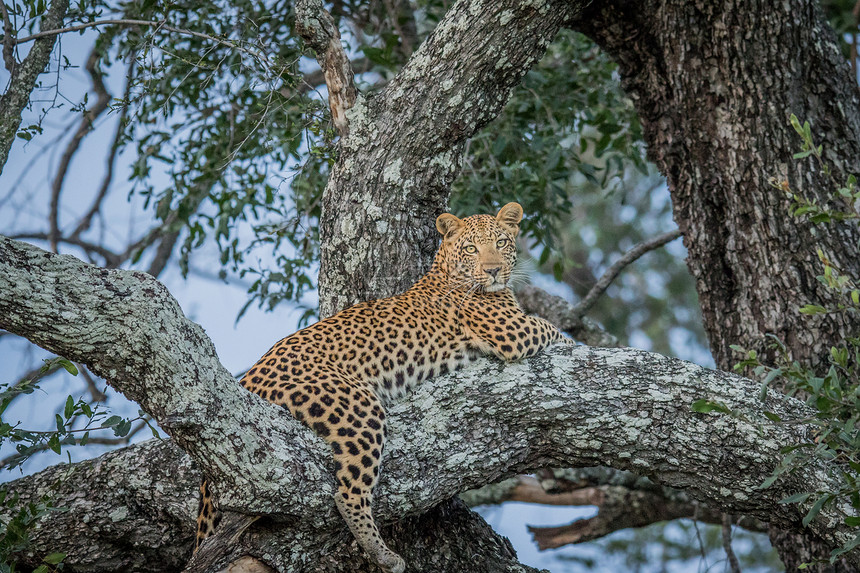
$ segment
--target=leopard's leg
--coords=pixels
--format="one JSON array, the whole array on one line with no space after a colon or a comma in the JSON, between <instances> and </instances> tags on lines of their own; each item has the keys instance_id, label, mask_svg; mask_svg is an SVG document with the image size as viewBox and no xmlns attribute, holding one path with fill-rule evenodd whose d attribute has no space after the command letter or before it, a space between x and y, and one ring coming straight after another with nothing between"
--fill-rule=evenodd
<instances>
[{"instance_id":1,"label":"leopard's leg","mask_svg":"<svg viewBox=\"0 0 860 573\"><path fill-rule=\"evenodd\" d=\"M321 408L303 407L304 421L330 444L335 462L335 475L338 487L335 497L337 507L360 546L388 573L403 573L406 564L399 555L389 549L381 537L371 511L374 488L377 482L385 439L385 412L376 395L355 383L332 381L331 385L322 383L323 393L310 399L318 404Z\"/></svg>"},{"instance_id":2,"label":"leopard's leg","mask_svg":"<svg viewBox=\"0 0 860 573\"><path fill-rule=\"evenodd\" d=\"M197 521L196 536L194 552L196 553L202 542L213 534L221 519L221 514L215 503L209 487L208 480L204 478L201 482L199 490L200 496Z\"/></svg>"}]
</instances>

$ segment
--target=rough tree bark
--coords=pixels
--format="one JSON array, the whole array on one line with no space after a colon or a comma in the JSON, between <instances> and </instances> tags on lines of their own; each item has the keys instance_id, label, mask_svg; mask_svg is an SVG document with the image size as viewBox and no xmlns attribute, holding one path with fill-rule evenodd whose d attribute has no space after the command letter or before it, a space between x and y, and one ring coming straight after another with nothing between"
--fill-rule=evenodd
<instances>
[{"instance_id":1,"label":"rough tree bark","mask_svg":"<svg viewBox=\"0 0 860 573\"><path fill-rule=\"evenodd\" d=\"M688 266L695 277L706 330L716 363L726 370L739 358L729 348L733 343L760 350L766 358L765 334L774 334L784 342L795 358L809 364L819 364L831 346L860 329L860 316L830 315L812 322L796 311L807 302L827 301L830 296L814 278L822 271L814 249L819 245L837 266L856 276L860 275L860 259L856 252L860 231L856 226L818 227L813 235L809 226L788 216L788 199L769 185L769 177L787 180L793 188L826 204L834 186L809 160L792 160L801 142L787 121L791 112L809 122L839 180L860 170L860 99L856 83L815 0L799 0L777 3L754 0L691 1L687 0L612 1L596 3L571 24L597 41L619 63L624 87L635 103L643 125L650 157L668 178L675 216L689 251ZM811 556L827 557L830 551L816 546L814 540L775 534L771 535L789 571Z\"/></svg>"},{"instance_id":2,"label":"rough tree bark","mask_svg":"<svg viewBox=\"0 0 860 573\"><path fill-rule=\"evenodd\" d=\"M515 85L564 21L596 38L620 62L626 86L639 107L652 156L670 180L678 223L685 235L715 357L723 368L731 363L728 343L755 344L766 331L784 337L802 358L814 359L819 346L854 325L823 321L811 335L798 326L790 310L816 296L817 261L798 248L809 240L809 231L782 218L786 202L766 186L767 177L785 175L795 187L815 196L819 178L802 174L789 158L798 145L786 122L789 111L811 121L833 146L828 158L839 171L857 171L857 96L839 70L839 55L814 3L797 0L776 5L761 2L615 1L594 4L582 17L573 17L578 2L456 2L436 31L385 91L371 98L359 98L347 117L350 124L323 200L321 285L324 315L362 298L385 295L409 285L427 266L436 243L431 218L443 210L449 184L459 163L463 140L494 117ZM323 477L327 459L314 437L267 405L239 392L199 328L186 322L161 287L140 275L85 272L98 300L79 290L47 303L37 296L45 282L59 288L59 273L15 284L23 301L34 301L9 328L63 354L96 364L95 369L150 411L220 486L226 508L277 514L291 519L282 493L312 483L320 490L300 508L316 528L332 527L334 512ZM737 474L717 494L677 469L680 462L722 447L771 446L732 433L725 442L697 443L678 458L615 457L612 442L590 439L590 457L576 458L575 445L587 442L569 435L567 443L546 454L544 435L520 447L525 452L539 452L531 462L551 465L605 462L651 475L672 486L689 486L704 499L738 513L765 513L783 527L797 530L798 510L775 506L767 491L736 499ZM433 465L408 466L421 451L398 454L393 441L378 509L383 520L406 511L420 511L445 498L416 493L409 476L433 471ZM658 441L661 456L679 426L661 424L666 411L646 407L671 392L633 385L635 392L612 404L643 411L646 418L628 415L629 422L665 430ZM754 400L741 379L718 376L710 387L678 385L697 396L706 390L730 404ZM857 262L843 248L858 237L842 231L818 239L841 267L856 270ZM833 545L845 538L836 514L817 519L812 530ZM40 254L0 255L9 268L37 273ZM774 460L766 456L747 461L743 476L760 480ZM481 406L451 411L474 414L479 423L468 437L476 440L498 420L481 418ZM589 402L603 395L578 386L577 411L599 418ZM133 335L129 347L118 347L110 329L115 320ZM492 479L534 466L515 463L481 478ZM711 458L696 476L729 471ZM450 470L463 471L463 488L478 469L454 465ZM591 358L581 366L586 373L599 370L600 362ZM105 312L79 315L88 300ZM558 420L545 419L541 427L550 435ZM392 494L409 482L409 497ZM277 538L255 533L261 545ZM457 395L453 384L433 387ZM784 483L775 499L794 488ZM138 307L152 310L144 316L131 311ZM397 473L401 462L413 473Z\"/></svg>"},{"instance_id":3,"label":"rough tree bark","mask_svg":"<svg viewBox=\"0 0 860 573\"><path fill-rule=\"evenodd\" d=\"M16 64L11 71L8 90L0 97L0 173L1 175L21 122L21 114L29 102L38 77L45 69L48 64L57 36L47 36L34 41L29 53L20 64ZM69 0L53 0L41 20L41 31L52 30L61 28L69 5Z\"/></svg>"},{"instance_id":4,"label":"rough tree bark","mask_svg":"<svg viewBox=\"0 0 860 573\"><path fill-rule=\"evenodd\" d=\"M797 440L804 426L762 424L764 408L792 420L809 413L798 400L756 402L757 382L639 350L556 347L529 361L506 366L487 358L466 370L421 386L409 399L390 408L391 433L375 511L381 523L417 514L384 531L394 548L412 563L431 563L447 571L474 571L476 553L488 561L487 571L527 571L513 560L505 543L484 534L483 525L452 503L430 510L459 492L513 475L549 466L584 467L605 464L650 475L663 484L683 488L710 505L794 528L805 509L777 502L811 483L832 488L827 472L813 465L761 492L757 488L778 461L780 448ZM373 571L351 540L332 502L331 460L322 441L280 409L244 391L217 362L210 342L155 279L139 272L109 271L0 237L0 291L11 295L0 299L0 328L32 339L48 349L84 363L146 409L219 486L224 506L234 511L271 514L281 522L265 521L253 527L231 555L250 554L283 571ZM179 546L190 538L193 498L187 488L197 475L170 442L153 442L68 468L60 466L12 484L28 500L60 479L60 503L71 510L48 516L36 538L38 551L69 551L69 568L84 571L117 570L119 563L145 571L169 571L183 555ZM832 545L846 541L853 533L842 523L844 507L824 510L810 528ZM690 397L704 395L748 412L741 418L691 412ZM449 525L457 535L437 536L438 528L418 534L419 520ZM123 556L130 544L146 556L157 550L165 559ZM105 484L82 496L80 483ZM119 473L117 467L142 467L142 473ZM473 543L476 538L495 545L486 549Z\"/></svg>"},{"instance_id":5,"label":"rough tree bark","mask_svg":"<svg viewBox=\"0 0 860 573\"><path fill-rule=\"evenodd\" d=\"M432 221L446 208L450 185L459 169L466 140L497 116L509 98L510 91L541 56L564 22L578 11L585 2L565 0L476 0L454 3L442 21L392 81L379 94L360 96L347 114L349 135L340 142L339 153L324 194L320 231L322 240L319 282L322 316L327 316L357 302L403 292L429 268L439 240Z\"/></svg>"}]
</instances>

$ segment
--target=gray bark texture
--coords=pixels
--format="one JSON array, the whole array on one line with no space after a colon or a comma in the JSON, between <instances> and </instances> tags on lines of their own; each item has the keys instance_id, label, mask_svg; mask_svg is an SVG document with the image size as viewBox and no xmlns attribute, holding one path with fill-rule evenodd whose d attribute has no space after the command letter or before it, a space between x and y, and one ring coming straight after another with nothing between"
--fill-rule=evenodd
<instances>
[{"instance_id":1,"label":"gray bark texture","mask_svg":"<svg viewBox=\"0 0 860 573\"><path fill-rule=\"evenodd\" d=\"M259 521L237 545L234 557L247 553L282 571L370 571L335 510L330 457L323 442L280 409L244 391L218 363L210 342L155 279L143 273L103 269L0 237L0 293L0 328L30 338L49 350L85 364L154 416L174 442L151 442L69 467L59 466L11 484L26 500L43 494L48 484L61 483L58 505L71 509L46 518L36 539L39 551L68 551L70 571L118 571L119 545L138 548L154 542L162 558L147 560L129 554L128 570L174 571L192 532L195 472L172 444L180 445L219 487L223 507L236 512L270 514L275 519ZM488 559L486 571L527 571L503 555L511 549L497 538L486 552L463 533L485 527L454 501L427 512L462 491L544 467L581 467L604 465L648 475L662 484L683 489L707 504L795 529L805 508L777 504L780 498L810 487L834 487L828 474L812 465L765 490L756 489L779 460L779 448L796 441L806 427L768 424L760 412L763 407L791 421L809 413L799 401L757 403L758 384L740 377L638 350L555 347L528 361L507 365L485 358L471 368L421 386L407 400L390 407L390 436L375 506L376 518L384 524L413 515L382 532L412 565L434 563L445 571L474 571L474 552ZM809 529L832 545L844 542L852 534L842 523L845 507L824 510ZM741 417L693 413L689 403L703 396L747 412ZM420 522L455 524L453 536L415 535ZM79 524L73 537L66 533L71 524ZM90 494L80 484L98 484ZM139 466L142 473L121 471Z\"/></svg>"},{"instance_id":2,"label":"gray bark texture","mask_svg":"<svg viewBox=\"0 0 860 573\"><path fill-rule=\"evenodd\" d=\"M817 1L801 0L778 3L744 0L693 2L686 0L656 0L641 2L615 1L595 3L572 25L593 38L618 61L624 88L634 101L642 121L650 156L669 180L675 216L689 250L688 265L697 282L705 326L717 365L729 370L738 357L729 347L732 343L760 348L768 332L782 339L800 361L817 363L845 333L860 330L860 317L830 315L813 326L796 309L808 303L829 300L830 294L813 278L823 272L814 247L820 246L837 266L858 277L860 262L856 252L860 231L856 226L817 227L814 234L809 225L788 216L789 200L768 183L770 177L788 181L793 188L828 205L834 185L818 171L813 158L792 160L802 143L787 120L792 113L810 122L817 141L823 144L825 157L843 183L845 173L860 173L860 94Z\"/></svg>"},{"instance_id":3,"label":"gray bark texture","mask_svg":"<svg viewBox=\"0 0 860 573\"><path fill-rule=\"evenodd\" d=\"M676 219L689 252L688 266L695 277L706 331L717 366L729 370L739 357L729 347L734 344L758 350L764 361L775 357L766 347L766 334L780 338L795 359L812 366L823 364L830 348L860 331L860 316L839 313L810 319L797 312L804 304L826 304L832 295L815 278L823 269L815 252L818 246L835 265L854 277L860 276L860 259L857 255L860 227L847 225L819 226L813 231L810 225L788 216L789 199L769 184L769 178L788 182L793 190L827 205L836 186L817 166L813 157L801 161L791 158L802 146L788 119L793 112L801 121L809 121L839 184L848 173L860 173L860 95L855 81L816 0L794 0L776 3L759 0L723 0L704 2L685 0L610 1L594 4L570 24L595 40L619 62L623 85L638 109L650 157L668 179ZM829 557L830 549L813 538L773 531L770 536L789 572L802 563ZM832 572L829 564L812 568Z\"/></svg>"},{"instance_id":4,"label":"gray bark texture","mask_svg":"<svg viewBox=\"0 0 860 573\"><path fill-rule=\"evenodd\" d=\"M349 135L341 140L337 159L324 194L320 232L322 237L319 281L322 317L328 316L360 301L389 296L404 291L429 268L439 240L432 221L446 209L450 186L459 169L466 140L497 116L509 98L510 91L541 56L565 21L574 16L584 2L564 0L474 0L454 3L441 22L392 81L380 93L359 97L347 114Z\"/></svg>"},{"instance_id":5,"label":"gray bark texture","mask_svg":"<svg viewBox=\"0 0 860 573\"><path fill-rule=\"evenodd\" d=\"M47 36L34 41L29 53L20 64L16 65L12 70L7 91L0 96L0 173L1 175L21 122L21 114L29 102L38 77L45 69L48 64L57 36ZM53 0L41 19L41 31L60 29L69 6L69 0Z\"/></svg>"}]
</instances>

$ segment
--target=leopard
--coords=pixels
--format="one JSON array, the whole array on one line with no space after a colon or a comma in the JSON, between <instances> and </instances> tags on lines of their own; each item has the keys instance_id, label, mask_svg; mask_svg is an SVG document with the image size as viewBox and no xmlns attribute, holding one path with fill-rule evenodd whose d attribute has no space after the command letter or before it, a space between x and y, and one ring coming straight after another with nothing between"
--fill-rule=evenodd
<instances>
[{"instance_id":1,"label":"leopard","mask_svg":"<svg viewBox=\"0 0 860 573\"><path fill-rule=\"evenodd\" d=\"M386 406L422 382L463 367L485 354L510 362L530 357L555 342L574 343L549 321L523 313L511 289L523 208L517 203L507 203L496 214L476 214L461 219L450 213L442 213L435 221L442 240L429 271L404 293L388 298L359 303L280 340L241 378L240 385L264 399L281 406L328 443L333 457L336 485L335 504L358 544L385 573L403 573L406 561L384 543L371 510L387 435ZM207 482L203 480L195 552L203 540L213 534L221 516Z\"/></svg>"}]
</instances>

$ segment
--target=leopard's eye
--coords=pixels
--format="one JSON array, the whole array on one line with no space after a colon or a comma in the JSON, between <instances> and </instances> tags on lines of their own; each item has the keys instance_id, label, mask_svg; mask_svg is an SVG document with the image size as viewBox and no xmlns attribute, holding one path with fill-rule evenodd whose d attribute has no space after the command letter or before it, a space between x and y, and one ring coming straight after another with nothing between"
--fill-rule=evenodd
<instances>
[{"instance_id":1,"label":"leopard's eye","mask_svg":"<svg viewBox=\"0 0 860 573\"><path fill-rule=\"evenodd\" d=\"M496 243L496 247L499 249L505 248L510 243L509 239L503 239L505 238L498 240Z\"/></svg>"},{"instance_id":2,"label":"leopard's eye","mask_svg":"<svg viewBox=\"0 0 860 573\"><path fill-rule=\"evenodd\" d=\"M473 254L477 253L477 248L473 245L467 245L463 247L463 251L468 254Z\"/></svg>"}]
</instances>

